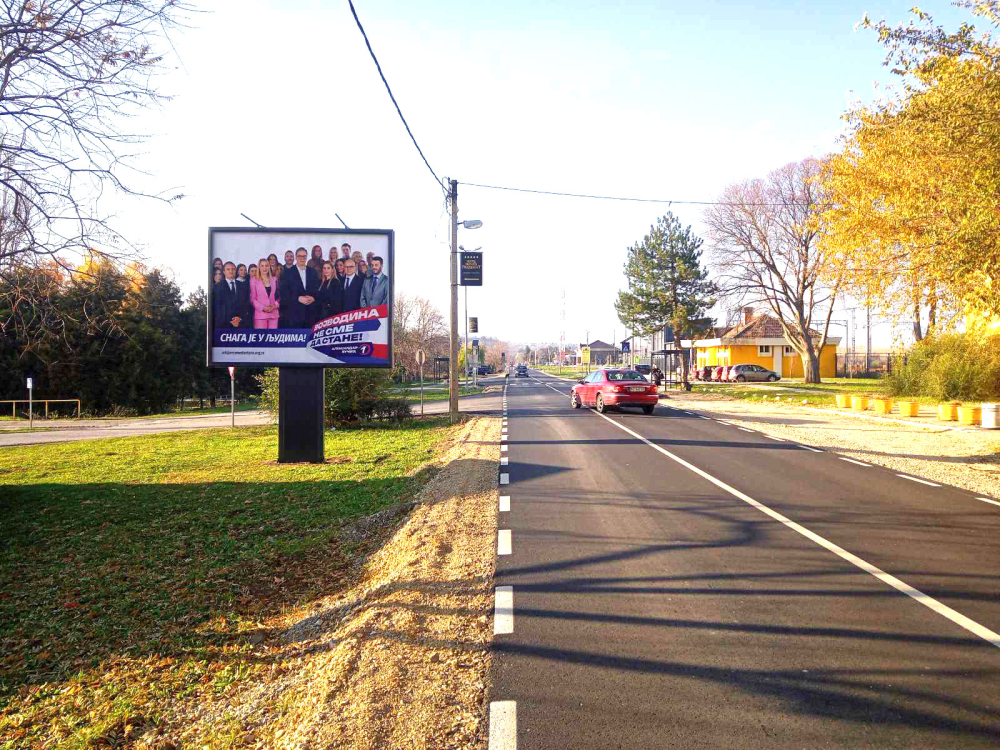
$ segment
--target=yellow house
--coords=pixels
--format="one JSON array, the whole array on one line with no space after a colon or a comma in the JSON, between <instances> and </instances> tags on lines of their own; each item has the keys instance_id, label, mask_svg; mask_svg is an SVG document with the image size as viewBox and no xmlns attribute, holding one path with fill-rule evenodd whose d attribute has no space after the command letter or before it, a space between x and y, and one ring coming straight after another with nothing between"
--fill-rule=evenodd
<instances>
[{"instance_id":1,"label":"yellow house","mask_svg":"<svg viewBox=\"0 0 1000 750\"><path fill-rule=\"evenodd\" d=\"M804 373L801 357L785 338L778 319L766 314L754 315L752 308L744 308L740 324L728 330L716 329L719 335L715 338L694 341L693 345L696 350L696 360L698 368L720 365L756 364L780 374L782 378L802 378ZM836 352L840 339L836 337L829 337L820 354L820 377L836 377ZM818 340L820 333L813 331L813 338Z\"/></svg>"}]
</instances>

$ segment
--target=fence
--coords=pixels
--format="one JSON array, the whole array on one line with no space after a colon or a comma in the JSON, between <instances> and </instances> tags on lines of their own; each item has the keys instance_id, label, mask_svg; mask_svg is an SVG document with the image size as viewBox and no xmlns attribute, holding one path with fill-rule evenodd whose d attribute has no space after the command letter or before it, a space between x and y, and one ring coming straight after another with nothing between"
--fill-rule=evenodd
<instances>
[{"instance_id":1,"label":"fence","mask_svg":"<svg viewBox=\"0 0 1000 750\"><path fill-rule=\"evenodd\" d=\"M887 353L872 353L867 355L863 353L856 354L837 354L837 377L879 377L892 372L892 356Z\"/></svg>"},{"instance_id":2,"label":"fence","mask_svg":"<svg viewBox=\"0 0 1000 750\"><path fill-rule=\"evenodd\" d=\"M76 418L79 419L81 415L81 403L80 399L39 399L34 401L24 400L1 400L0 404L12 404L11 415L15 420L17 417L17 403L29 405L29 411L34 412L34 405L40 404L44 404L44 418L48 419L49 415L49 403L76 403ZM28 414L30 419L31 413Z\"/></svg>"}]
</instances>

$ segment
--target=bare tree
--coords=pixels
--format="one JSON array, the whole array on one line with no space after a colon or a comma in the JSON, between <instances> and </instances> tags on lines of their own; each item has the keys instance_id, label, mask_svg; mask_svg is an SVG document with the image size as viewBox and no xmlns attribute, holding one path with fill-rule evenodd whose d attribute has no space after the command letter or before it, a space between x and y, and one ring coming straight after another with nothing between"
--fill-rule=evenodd
<instances>
[{"instance_id":1,"label":"bare tree","mask_svg":"<svg viewBox=\"0 0 1000 750\"><path fill-rule=\"evenodd\" d=\"M725 300L733 305L765 306L780 323L784 336L801 356L806 382L820 382L820 353L827 340L833 304L839 290L839 281L829 285L822 280L828 269L828 257L820 246L814 219L821 198L816 178L820 171L820 161L809 159L789 164L769 174L767 178L732 184L724 191L719 203L708 208L704 215L711 247L710 262L717 275L716 280Z\"/></svg>"},{"instance_id":2,"label":"bare tree","mask_svg":"<svg viewBox=\"0 0 1000 750\"><path fill-rule=\"evenodd\" d=\"M433 303L424 298L400 293L395 296L393 315L393 341L396 364L401 365L410 373L418 371L415 356L417 349L424 349L429 360L437 356L445 356L449 347L447 330L443 314Z\"/></svg>"},{"instance_id":3,"label":"bare tree","mask_svg":"<svg viewBox=\"0 0 1000 750\"><path fill-rule=\"evenodd\" d=\"M193 7L179 0L0 0L0 306L14 312L0 317L0 330L29 328L19 311L25 311L33 290L24 288L34 272L54 265L64 269L66 281L96 259L118 265L139 258L136 247L114 229L111 218L99 205L111 194L169 201L181 196L147 192L138 184L137 149L148 137L127 127L136 114L167 99L156 87L156 75L164 69L164 54L170 47L169 32L181 26Z\"/></svg>"}]
</instances>

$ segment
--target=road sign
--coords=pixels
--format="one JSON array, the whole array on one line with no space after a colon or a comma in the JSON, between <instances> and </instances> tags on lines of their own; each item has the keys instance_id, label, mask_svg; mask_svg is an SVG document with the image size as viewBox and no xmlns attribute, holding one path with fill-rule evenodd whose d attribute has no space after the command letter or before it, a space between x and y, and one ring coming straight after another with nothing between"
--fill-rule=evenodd
<instances>
[{"instance_id":1,"label":"road sign","mask_svg":"<svg viewBox=\"0 0 1000 750\"><path fill-rule=\"evenodd\" d=\"M478 333L478 317L469 317L468 321L469 327L469 333Z\"/></svg>"},{"instance_id":2,"label":"road sign","mask_svg":"<svg viewBox=\"0 0 1000 750\"><path fill-rule=\"evenodd\" d=\"M27 388L28 390L32 390L33 386L33 379L29 377L28 379L27 377Z\"/></svg>"},{"instance_id":3,"label":"road sign","mask_svg":"<svg viewBox=\"0 0 1000 750\"><path fill-rule=\"evenodd\" d=\"M475 339L473 340L472 341L472 345L475 350L479 347L479 339Z\"/></svg>"},{"instance_id":4,"label":"road sign","mask_svg":"<svg viewBox=\"0 0 1000 750\"><path fill-rule=\"evenodd\" d=\"M415 358L418 366L422 367L426 359L426 355L423 349L418 349L415 354Z\"/></svg>"},{"instance_id":5,"label":"road sign","mask_svg":"<svg viewBox=\"0 0 1000 750\"><path fill-rule=\"evenodd\" d=\"M621 346L621 350L623 354L629 354L630 352L630 342L626 341L623 341Z\"/></svg>"},{"instance_id":6,"label":"road sign","mask_svg":"<svg viewBox=\"0 0 1000 750\"><path fill-rule=\"evenodd\" d=\"M460 285L465 286L482 286L483 270L483 252L475 252L463 251L460 255Z\"/></svg>"},{"instance_id":7,"label":"road sign","mask_svg":"<svg viewBox=\"0 0 1000 750\"><path fill-rule=\"evenodd\" d=\"M582 346L581 349L581 363L589 365L590 361L590 346Z\"/></svg>"}]
</instances>

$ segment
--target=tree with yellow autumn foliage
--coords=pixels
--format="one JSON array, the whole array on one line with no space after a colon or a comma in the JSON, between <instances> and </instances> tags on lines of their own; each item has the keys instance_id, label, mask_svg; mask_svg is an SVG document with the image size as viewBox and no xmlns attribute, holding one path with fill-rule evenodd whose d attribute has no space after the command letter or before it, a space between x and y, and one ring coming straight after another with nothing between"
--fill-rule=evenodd
<instances>
[{"instance_id":1,"label":"tree with yellow autumn foliage","mask_svg":"<svg viewBox=\"0 0 1000 750\"><path fill-rule=\"evenodd\" d=\"M849 130L843 151L826 161L821 177L828 204L819 217L822 241L830 253L830 273L840 277L852 293L887 312L912 313L919 326L921 308L929 309L931 327L941 315L976 308L992 315L1000 315L1000 47L968 22L952 33L934 25L930 16L914 8L915 22L897 28L862 22L877 31L887 50L887 62L902 79L902 86L893 98L847 113ZM1000 25L1000 0L971 1L956 3L995 25Z\"/></svg>"}]
</instances>

